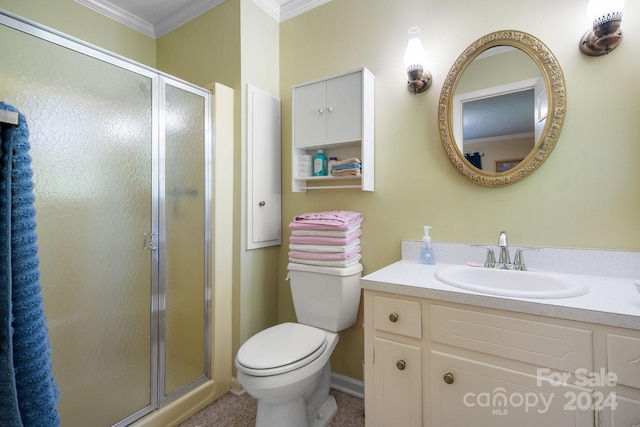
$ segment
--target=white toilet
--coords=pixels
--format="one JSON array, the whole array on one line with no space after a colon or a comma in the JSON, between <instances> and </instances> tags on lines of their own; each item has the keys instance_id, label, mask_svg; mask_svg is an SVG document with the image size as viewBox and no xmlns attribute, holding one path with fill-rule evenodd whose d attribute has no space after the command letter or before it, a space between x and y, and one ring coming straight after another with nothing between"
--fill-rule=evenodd
<instances>
[{"instance_id":1,"label":"white toilet","mask_svg":"<svg viewBox=\"0 0 640 427\"><path fill-rule=\"evenodd\" d=\"M247 392L258 400L256 427L276 427L326 426L337 413L337 404L329 392L331 370L330 357L338 341L338 332L354 324L356 320L360 301L360 279L363 265L359 264L344 268L325 267L292 263L288 265L291 290L298 323L288 323L280 324L259 332L244 343L239 350L235 362L238 380Z\"/></svg>"}]
</instances>

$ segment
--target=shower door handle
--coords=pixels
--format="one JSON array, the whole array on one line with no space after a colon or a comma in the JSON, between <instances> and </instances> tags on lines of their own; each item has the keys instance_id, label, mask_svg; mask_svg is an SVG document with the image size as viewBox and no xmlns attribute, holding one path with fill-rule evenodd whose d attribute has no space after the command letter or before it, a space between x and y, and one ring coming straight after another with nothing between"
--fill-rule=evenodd
<instances>
[{"instance_id":1,"label":"shower door handle","mask_svg":"<svg viewBox=\"0 0 640 427\"><path fill-rule=\"evenodd\" d=\"M157 247L154 240L154 236L157 236L157 233L143 233L143 250L157 250Z\"/></svg>"}]
</instances>

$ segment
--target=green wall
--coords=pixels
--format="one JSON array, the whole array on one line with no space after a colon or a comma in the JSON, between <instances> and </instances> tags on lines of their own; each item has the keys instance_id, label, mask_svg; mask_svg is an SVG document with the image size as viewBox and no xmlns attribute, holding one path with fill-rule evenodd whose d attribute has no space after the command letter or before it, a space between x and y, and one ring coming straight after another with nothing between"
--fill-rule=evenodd
<instances>
[{"instance_id":1,"label":"green wall","mask_svg":"<svg viewBox=\"0 0 640 427\"><path fill-rule=\"evenodd\" d=\"M316 9L280 24L280 81L283 104L283 226L296 214L314 210L347 209L363 212L362 259L366 274L399 260L401 239L420 240L423 224L431 225L434 241L496 243L499 230L508 230L511 244L545 246L640 250L640 121L640 86L635 82L640 58L635 52L640 43L640 4L627 1L622 29L625 33L623 43L607 57L592 58L579 53L578 40L589 27L585 0L540 0L472 2L465 0L451 0L426 3L420 0L334 0ZM459 54L481 35L503 29L521 30L538 37L554 52L563 69L568 95L566 121L556 148L543 166L524 181L502 188L487 188L471 183L454 170L442 148L438 133L437 104L444 79ZM344 72L364 65L375 74L375 193L350 190L291 193L291 85ZM434 85L426 92L416 96L407 92L403 56L407 41L407 29L419 25ZM333 359L333 370L354 378L361 378L362 330L360 324L343 333ZM287 282L285 282L287 247L282 245L280 265L280 321L295 318Z\"/></svg>"}]
</instances>

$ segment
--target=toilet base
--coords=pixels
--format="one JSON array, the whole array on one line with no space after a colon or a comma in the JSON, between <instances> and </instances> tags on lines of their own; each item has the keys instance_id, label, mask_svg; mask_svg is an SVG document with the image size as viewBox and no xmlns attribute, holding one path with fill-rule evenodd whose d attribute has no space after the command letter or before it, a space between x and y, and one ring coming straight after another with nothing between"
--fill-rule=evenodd
<instances>
[{"instance_id":1,"label":"toilet base","mask_svg":"<svg viewBox=\"0 0 640 427\"><path fill-rule=\"evenodd\" d=\"M315 414L311 414L307 418L307 407L303 396L288 402L275 405L262 401L258 401L258 411L256 419L256 427L298 427L302 426L317 427L326 427L336 415L338 408L335 399L332 395L328 395L326 399Z\"/></svg>"},{"instance_id":2,"label":"toilet base","mask_svg":"<svg viewBox=\"0 0 640 427\"><path fill-rule=\"evenodd\" d=\"M338 408L335 399L332 395L329 395L317 413L313 421L310 425L310 427L326 427L331 421L337 413Z\"/></svg>"}]
</instances>

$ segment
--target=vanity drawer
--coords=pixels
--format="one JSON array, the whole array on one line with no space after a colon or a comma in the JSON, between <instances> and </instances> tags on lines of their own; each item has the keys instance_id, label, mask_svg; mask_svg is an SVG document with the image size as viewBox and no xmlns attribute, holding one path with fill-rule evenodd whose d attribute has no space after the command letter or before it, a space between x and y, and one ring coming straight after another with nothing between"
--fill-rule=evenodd
<instances>
[{"instance_id":1,"label":"vanity drawer","mask_svg":"<svg viewBox=\"0 0 640 427\"><path fill-rule=\"evenodd\" d=\"M432 305L430 311L430 324L431 340L467 349L562 371L571 372L579 368L593 370L592 331L578 328L521 319L514 316L498 315L468 310Z\"/></svg>"},{"instance_id":2,"label":"vanity drawer","mask_svg":"<svg viewBox=\"0 0 640 427\"><path fill-rule=\"evenodd\" d=\"M415 338L422 338L421 315L421 306L419 302L387 297L375 296L374 301L374 325L376 330L391 332L397 334Z\"/></svg>"},{"instance_id":3,"label":"vanity drawer","mask_svg":"<svg viewBox=\"0 0 640 427\"><path fill-rule=\"evenodd\" d=\"M640 338L619 335L607 333L607 364L608 372L616 374L619 384L640 389L640 365L637 360L640 360Z\"/></svg>"}]
</instances>

